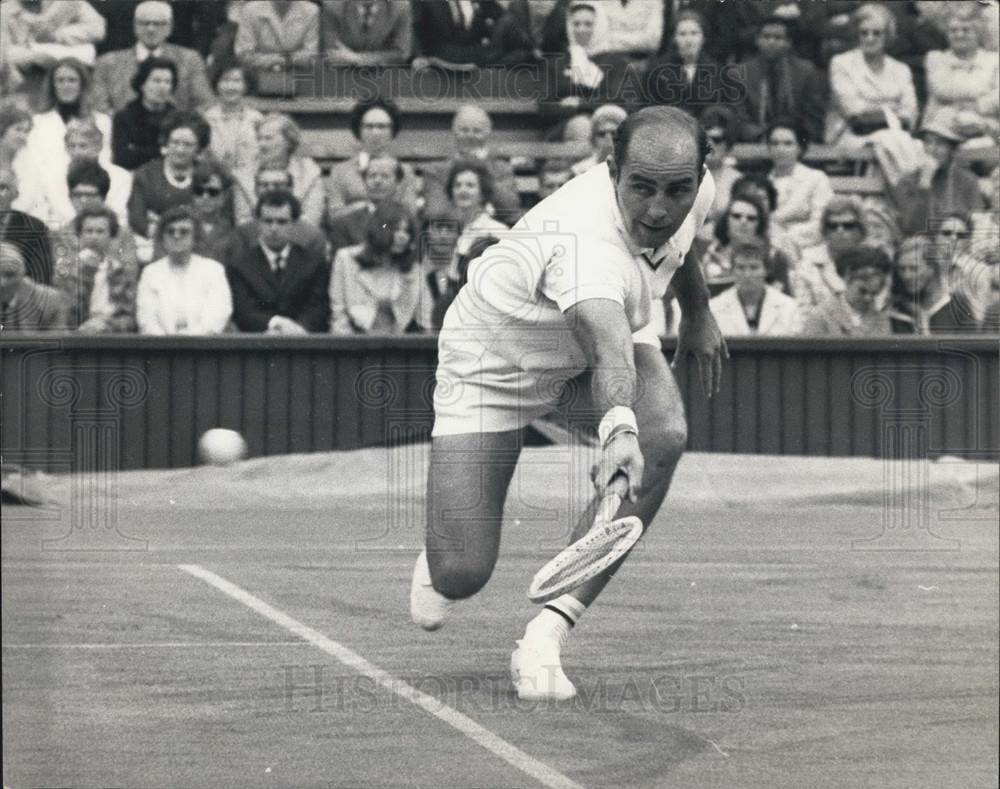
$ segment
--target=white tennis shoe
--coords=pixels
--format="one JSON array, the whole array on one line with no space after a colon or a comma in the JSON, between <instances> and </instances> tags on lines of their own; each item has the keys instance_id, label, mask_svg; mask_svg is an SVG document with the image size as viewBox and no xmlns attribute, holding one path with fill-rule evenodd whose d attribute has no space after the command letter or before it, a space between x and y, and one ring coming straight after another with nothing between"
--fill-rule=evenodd
<instances>
[{"instance_id":1,"label":"white tennis shoe","mask_svg":"<svg viewBox=\"0 0 1000 789\"><path fill-rule=\"evenodd\" d=\"M562 670L560 659L560 644L555 638L525 638L516 642L517 646L511 656L511 677L518 696L522 700L538 701L551 699L558 700L566 700L574 697L578 691Z\"/></svg>"},{"instance_id":2,"label":"white tennis shoe","mask_svg":"<svg viewBox=\"0 0 1000 789\"><path fill-rule=\"evenodd\" d=\"M425 548L418 557L414 569L410 593L410 611L412 621L427 631L433 631L442 627L455 601L443 596L433 587Z\"/></svg>"}]
</instances>

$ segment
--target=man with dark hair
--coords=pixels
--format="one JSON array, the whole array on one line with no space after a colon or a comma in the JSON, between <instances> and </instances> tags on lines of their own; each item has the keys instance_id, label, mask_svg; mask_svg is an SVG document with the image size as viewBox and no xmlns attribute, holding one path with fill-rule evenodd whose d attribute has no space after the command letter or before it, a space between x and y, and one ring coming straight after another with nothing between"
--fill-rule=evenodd
<instances>
[{"instance_id":1,"label":"man with dark hair","mask_svg":"<svg viewBox=\"0 0 1000 789\"><path fill-rule=\"evenodd\" d=\"M323 257L315 252L291 241L292 224L300 218L301 207L298 200L288 191L276 190L265 192L259 199L255 211L259 228L259 243L247 250L233 249L227 254L225 263L233 299L233 319L240 331L298 335L314 332L328 332L330 309L328 294L330 269Z\"/></svg>"},{"instance_id":2,"label":"man with dark hair","mask_svg":"<svg viewBox=\"0 0 1000 789\"><path fill-rule=\"evenodd\" d=\"M652 324L652 305L672 282L683 311L675 363L691 352L697 359L706 394L717 391L726 347L708 307L708 293L700 268L688 251L713 202L715 188L704 164L709 142L696 120L675 107L648 107L628 117L617 130L612 158L579 176L528 212L512 231L470 263L467 282L447 312L441 331L428 490L426 549L417 559L411 589L411 618L427 631L439 628L456 601L473 596L486 584L497 558L505 496L517 462L526 425L566 404L571 422L597 428L602 450L591 477L599 498L620 473L627 477L629 493L617 516L637 515L648 527L663 501L687 438L682 401ZM572 626L597 597L619 565L551 602L530 622L510 661L514 684L521 699L567 699L577 692L560 667L560 652ZM579 538L592 522L597 500L572 535ZM568 481L569 499L579 480Z\"/></svg>"},{"instance_id":3,"label":"man with dark hair","mask_svg":"<svg viewBox=\"0 0 1000 789\"><path fill-rule=\"evenodd\" d=\"M815 69L812 64L791 54L791 41L794 25L792 21L782 17L772 16L761 22L756 36L757 54L740 64L744 93L739 109L742 123L740 138L744 141L753 142L762 141L765 130L777 117L788 116L805 129L812 139L821 139L826 108L816 106L816 97L810 94Z\"/></svg>"}]
</instances>

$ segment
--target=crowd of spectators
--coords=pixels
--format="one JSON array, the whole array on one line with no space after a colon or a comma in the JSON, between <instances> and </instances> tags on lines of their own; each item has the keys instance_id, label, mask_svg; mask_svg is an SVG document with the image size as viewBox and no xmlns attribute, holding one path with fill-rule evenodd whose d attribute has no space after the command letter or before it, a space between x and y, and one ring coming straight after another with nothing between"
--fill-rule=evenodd
<instances>
[{"instance_id":1,"label":"crowd of spectators","mask_svg":"<svg viewBox=\"0 0 1000 789\"><path fill-rule=\"evenodd\" d=\"M703 268L718 321L727 335L874 335L1000 329L997 136L1000 132L1000 66L997 0L930 3L857 1L720 3L713 0L252 0L198 4L189 0L5 0L0 10L0 302L3 329L162 334L273 333L396 334L434 331L476 256L517 222L530 205L608 157L617 125L636 107L651 103L677 105L700 120L712 147L705 165L716 186L715 204L690 253ZM410 163L396 140L407 119L390 96L360 97L347 121L356 143L328 170L310 156L299 123L255 98L262 79L317 64L348 69L383 67L469 72L490 67L532 66L540 77L537 107L552 140L585 142L588 154L535 161L536 190L526 194L511 160L496 151L491 116L474 101L460 105L441 135L450 152L437 161ZM869 149L886 186L880 199L848 196L809 154L824 143L851 157ZM675 331L678 311L668 295L662 306L662 333ZM757 144L758 161L736 161L733 151L744 143Z\"/></svg>"}]
</instances>

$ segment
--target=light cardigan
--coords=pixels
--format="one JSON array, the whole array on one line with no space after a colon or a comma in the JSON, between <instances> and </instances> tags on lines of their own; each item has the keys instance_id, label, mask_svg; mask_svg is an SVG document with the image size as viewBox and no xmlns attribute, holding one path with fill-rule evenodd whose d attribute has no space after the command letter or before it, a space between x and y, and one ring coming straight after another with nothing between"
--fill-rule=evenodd
<instances>
[{"instance_id":1,"label":"light cardigan","mask_svg":"<svg viewBox=\"0 0 1000 789\"><path fill-rule=\"evenodd\" d=\"M363 270L357 259L365 247L364 243L340 249L335 256L329 291L331 306L331 333L340 335L367 334L376 329L381 333L403 334L413 322L425 330L432 326L431 314L433 299L424 270L416 264L407 272L385 267ZM385 326L375 327L380 303L387 303L395 325L387 330Z\"/></svg>"},{"instance_id":2,"label":"light cardigan","mask_svg":"<svg viewBox=\"0 0 1000 789\"><path fill-rule=\"evenodd\" d=\"M830 105L826 119L825 143L856 143L860 140L849 130L847 119L851 116L866 112L888 109L910 124L911 131L915 128L918 112L918 106L912 74L908 66L892 57L885 56L883 70L879 73L873 72L868 66L860 49L853 49L837 55L831 59L829 68L831 92Z\"/></svg>"},{"instance_id":3,"label":"light cardigan","mask_svg":"<svg viewBox=\"0 0 1000 789\"><path fill-rule=\"evenodd\" d=\"M925 57L928 97L925 117L931 117L943 107L948 107L958 112L968 112L974 114L986 127L984 135L996 135L1000 129L1000 55L979 48L971 59L961 59L949 50L929 51Z\"/></svg>"},{"instance_id":4,"label":"light cardigan","mask_svg":"<svg viewBox=\"0 0 1000 789\"><path fill-rule=\"evenodd\" d=\"M708 301L710 309L718 324L720 330L725 336L762 335L799 335L802 327L802 316L796 300L772 286L766 286L759 313L756 333L751 331L736 289L734 285Z\"/></svg>"},{"instance_id":5,"label":"light cardigan","mask_svg":"<svg viewBox=\"0 0 1000 789\"><path fill-rule=\"evenodd\" d=\"M239 112L231 115L224 113L222 106L216 103L204 111L203 116L212 130L210 149L213 155L232 172L243 170L256 171L259 160L259 152L257 138L257 130L264 115L257 109L247 106L240 107Z\"/></svg>"},{"instance_id":6,"label":"light cardigan","mask_svg":"<svg viewBox=\"0 0 1000 789\"><path fill-rule=\"evenodd\" d=\"M179 273L165 256L143 268L139 281L136 302L136 314L139 332L143 334L160 335L186 334L191 335L220 334L226 328L232 313L232 298L224 267L219 262L197 255L192 255L186 270Z\"/></svg>"},{"instance_id":7,"label":"light cardigan","mask_svg":"<svg viewBox=\"0 0 1000 789\"><path fill-rule=\"evenodd\" d=\"M798 251L822 242L821 224L823 211L835 195L828 176L823 171L805 166L799 161L788 176L769 175L778 195L776 210L770 215L771 225L778 225L784 232L784 238L793 243Z\"/></svg>"}]
</instances>

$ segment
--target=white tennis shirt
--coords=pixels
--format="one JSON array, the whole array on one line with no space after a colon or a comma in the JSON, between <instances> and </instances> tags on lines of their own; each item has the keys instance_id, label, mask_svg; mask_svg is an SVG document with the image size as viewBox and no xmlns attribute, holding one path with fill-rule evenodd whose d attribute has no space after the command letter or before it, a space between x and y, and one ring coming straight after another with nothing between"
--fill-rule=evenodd
<instances>
[{"instance_id":1,"label":"white tennis shirt","mask_svg":"<svg viewBox=\"0 0 1000 789\"><path fill-rule=\"evenodd\" d=\"M633 332L639 332L651 322L651 302L662 297L710 211L716 193L711 174L705 173L692 209L677 232L659 248L641 248L631 240L619 209L606 162L576 177L525 214L512 230L495 234L502 239L469 265L468 280L447 312L439 339L443 351L449 343L464 356L480 351L505 358L514 368L526 371L587 367L565 311L575 303L594 298L610 299L622 305Z\"/></svg>"}]
</instances>

